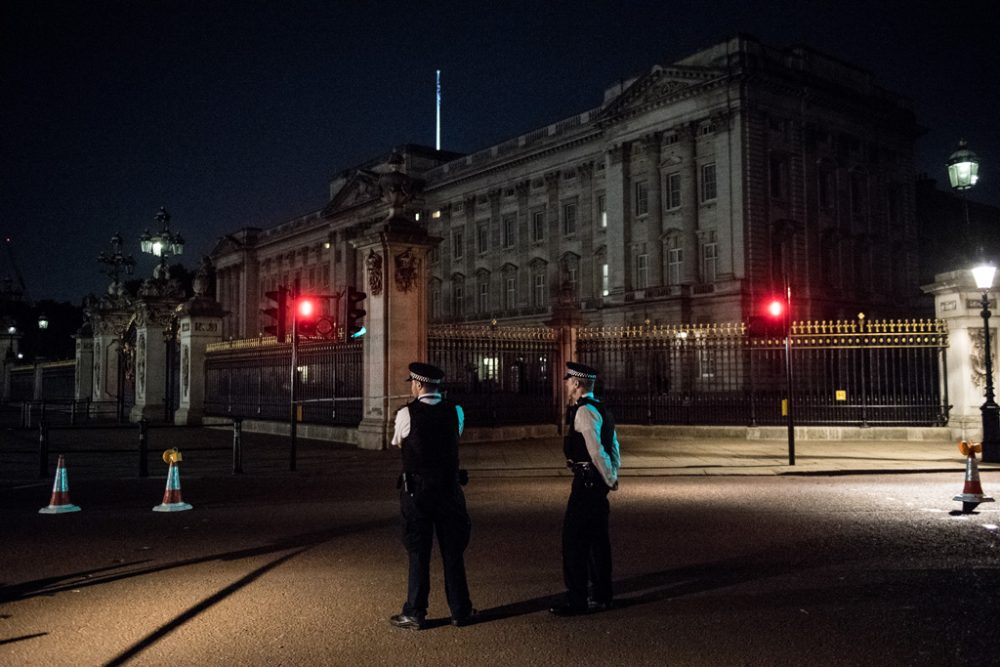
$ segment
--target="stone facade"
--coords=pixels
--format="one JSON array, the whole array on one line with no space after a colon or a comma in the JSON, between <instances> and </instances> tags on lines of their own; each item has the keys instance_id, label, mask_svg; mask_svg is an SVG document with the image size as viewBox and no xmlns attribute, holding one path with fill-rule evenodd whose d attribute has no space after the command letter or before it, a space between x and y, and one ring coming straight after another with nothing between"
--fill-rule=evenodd
<instances>
[{"instance_id":1,"label":"stone facade","mask_svg":"<svg viewBox=\"0 0 1000 667\"><path fill-rule=\"evenodd\" d=\"M876 85L870 73L805 48L774 49L745 36L736 38L607 88L602 105L467 156L410 145L398 149L416 191L405 212L441 241L428 255L427 309L430 322L484 321L537 324L550 318L556 293L571 293L588 324L694 323L742 320L787 278L792 286L795 319L852 318L862 309L872 318L905 315L919 299L912 152L918 129L908 102ZM304 289L324 294L362 284L365 259L355 247L386 217L387 204L380 199L378 178L389 170L388 155L340 173L330 183L330 201L323 209L271 228L247 227L226 236L214 250L218 300L229 313L222 322L224 337L256 337L263 327L264 292L299 279Z\"/></svg>"}]
</instances>

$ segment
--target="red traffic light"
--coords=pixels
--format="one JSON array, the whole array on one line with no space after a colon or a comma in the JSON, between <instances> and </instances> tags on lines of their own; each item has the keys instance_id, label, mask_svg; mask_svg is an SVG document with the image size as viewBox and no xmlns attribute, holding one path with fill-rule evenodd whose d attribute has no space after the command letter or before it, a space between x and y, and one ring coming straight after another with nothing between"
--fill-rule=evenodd
<instances>
[{"instance_id":1,"label":"red traffic light","mask_svg":"<svg viewBox=\"0 0 1000 667\"><path fill-rule=\"evenodd\" d=\"M297 307L297 313L299 318L304 319L312 319L315 315L317 311L315 304L311 299L304 298L298 300Z\"/></svg>"},{"instance_id":2,"label":"red traffic light","mask_svg":"<svg viewBox=\"0 0 1000 667\"><path fill-rule=\"evenodd\" d=\"M773 299L767 303L766 309L767 314L774 318L779 318L783 316L785 312L785 306L784 302L778 299Z\"/></svg>"}]
</instances>

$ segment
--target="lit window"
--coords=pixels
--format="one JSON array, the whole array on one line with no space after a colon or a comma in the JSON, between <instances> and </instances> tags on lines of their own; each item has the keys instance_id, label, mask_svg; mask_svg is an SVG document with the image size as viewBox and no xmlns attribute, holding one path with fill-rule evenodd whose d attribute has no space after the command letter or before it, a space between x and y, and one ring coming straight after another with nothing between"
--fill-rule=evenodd
<instances>
[{"instance_id":1,"label":"lit window","mask_svg":"<svg viewBox=\"0 0 1000 667\"><path fill-rule=\"evenodd\" d=\"M601 286L603 296L609 296L609 267L607 263L603 263L601 267Z\"/></svg>"},{"instance_id":2,"label":"lit window","mask_svg":"<svg viewBox=\"0 0 1000 667\"><path fill-rule=\"evenodd\" d=\"M441 210L434 210L431 215L432 219L439 219L441 216Z\"/></svg>"},{"instance_id":3,"label":"lit window","mask_svg":"<svg viewBox=\"0 0 1000 667\"><path fill-rule=\"evenodd\" d=\"M599 227L603 229L607 228L607 204L606 195L598 195L597 202L598 206Z\"/></svg>"}]
</instances>

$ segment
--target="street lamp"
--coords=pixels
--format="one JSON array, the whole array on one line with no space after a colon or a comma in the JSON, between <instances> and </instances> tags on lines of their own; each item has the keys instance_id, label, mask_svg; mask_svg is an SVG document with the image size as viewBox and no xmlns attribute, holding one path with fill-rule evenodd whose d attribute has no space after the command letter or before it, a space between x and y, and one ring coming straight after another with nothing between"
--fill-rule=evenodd
<instances>
[{"instance_id":1,"label":"street lamp","mask_svg":"<svg viewBox=\"0 0 1000 667\"><path fill-rule=\"evenodd\" d=\"M984 332L984 352L986 383L985 392L986 399L981 408L983 431L982 439L983 449L983 461L1000 462L1000 406L995 402L993 380L992 352L989 322L990 315L988 298L996 270L995 266L984 262L971 270L977 287L982 291L981 303Z\"/></svg>"},{"instance_id":2,"label":"street lamp","mask_svg":"<svg viewBox=\"0 0 1000 667\"><path fill-rule=\"evenodd\" d=\"M165 279L169 277L167 267L167 259L172 256L181 255L183 251L184 243L182 235L169 229L170 216L165 208L161 207L154 218L160 227L160 232L151 235L148 229L140 236L140 246L142 252L160 257L160 263L154 271L154 277Z\"/></svg>"},{"instance_id":3,"label":"street lamp","mask_svg":"<svg viewBox=\"0 0 1000 667\"><path fill-rule=\"evenodd\" d=\"M971 229L966 191L975 186L978 180L979 159L975 153L968 149L965 140L961 139L957 150L951 154L947 163L949 179L952 188L961 194L963 202L967 239L971 243Z\"/></svg>"}]
</instances>

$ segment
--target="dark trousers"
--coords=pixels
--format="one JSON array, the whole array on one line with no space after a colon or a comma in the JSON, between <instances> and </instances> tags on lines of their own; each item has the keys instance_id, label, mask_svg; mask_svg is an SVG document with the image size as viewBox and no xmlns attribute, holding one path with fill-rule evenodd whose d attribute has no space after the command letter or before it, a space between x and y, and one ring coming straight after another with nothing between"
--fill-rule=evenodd
<instances>
[{"instance_id":1,"label":"dark trousers","mask_svg":"<svg viewBox=\"0 0 1000 667\"><path fill-rule=\"evenodd\" d=\"M471 521L468 515L463 491L455 481L443 485L417 484L412 495L401 490L401 505L404 545L408 553L409 567L407 600L403 608L403 614L423 616L426 612L430 587L430 560L434 534L436 533L443 563L446 598L453 618L468 616L472 610L464 563L464 552L469 542L471 531Z\"/></svg>"},{"instance_id":2,"label":"dark trousers","mask_svg":"<svg viewBox=\"0 0 1000 667\"><path fill-rule=\"evenodd\" d=\"M588 596L588 580L592 587L592 599L598 602L610 603L613 597L612 584L612 562L609 532L609 503L607 497L609 489L602 481L596 481L589 489L580 476L574 479L564 518L562 538L564 581L567 589L567 603L581 609L586 607Z\"/></svg>"}]
</instances>

